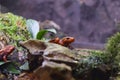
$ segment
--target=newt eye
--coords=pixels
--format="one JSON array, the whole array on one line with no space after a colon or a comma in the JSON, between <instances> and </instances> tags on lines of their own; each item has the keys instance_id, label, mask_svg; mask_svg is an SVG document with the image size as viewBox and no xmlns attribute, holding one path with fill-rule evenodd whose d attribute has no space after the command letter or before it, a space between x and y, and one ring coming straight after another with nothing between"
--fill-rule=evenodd
<instances>
[{"instance_id":1,"label":"newt eye","mask_svg":"<svg viewBox=\"0 0 120 80\"><path fill-rule=\"evenodd\" d=\"M71 38L68 38L70 37L66 38L67 40Z\"/></svg>"}]
</instances>

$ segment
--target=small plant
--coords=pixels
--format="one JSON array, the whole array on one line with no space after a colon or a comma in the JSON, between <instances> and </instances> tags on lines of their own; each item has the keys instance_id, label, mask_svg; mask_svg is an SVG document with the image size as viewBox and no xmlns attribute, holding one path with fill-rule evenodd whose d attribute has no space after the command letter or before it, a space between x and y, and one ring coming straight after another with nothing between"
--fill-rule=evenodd
<instances>
[{"instance_id":1,"label":"small plant","mask_svg":"<svg viewBox=\"0 0 120 80\"><path fill-rule=\"evenodd\" d=\"M106 50L107 62L110 63L112 63L110 64L115 66L113 67L119 67L120 69L120 32L117 32L115 35L108 39L108 42L106 46Z\"/></svg>"},{"instance_id":2,"label":"small plant","mask_svg":"<svg viewBox=\"0 0 120 80\"><path fill-rule=\"evenodd\" d=\"M52 32L50 33L56 34L58 32L56 30L52 28L48 29L41 29L38 21L32 19L28 19L26 22L28 31L29 31L32 39L36 39L46 41L50 39L45 38L45 36L48 32Z\"/></svg>"}]
</instances>

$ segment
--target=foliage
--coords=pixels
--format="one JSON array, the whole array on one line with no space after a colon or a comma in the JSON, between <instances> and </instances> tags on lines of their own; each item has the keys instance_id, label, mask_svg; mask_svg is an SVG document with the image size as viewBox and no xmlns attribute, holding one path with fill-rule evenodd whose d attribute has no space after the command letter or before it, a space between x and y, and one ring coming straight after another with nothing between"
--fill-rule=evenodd
<instances>
[{"instance_id":1,"label":"foliage","mask_svg":"<svg viewBox=\"0 0 120 80\"><path fill-rule=\"evenodd\" d=\"M8 37L4 39L6 40L4 41L7 41L7 44L11 44L17 47L17 50L21 50L21 48L23 52L23 50L20 46L19 48L18 42L20 41L24 41L30 39L30 34L28 30L26 28L26 19L25 19L22 17L15 15L11 13L6 13L4 14L0 14L0 38L4 37ZM2 61L0 61L0 71L13 74L19 74L20 72L20 70L16 67L19 65L14 65L16 64L10 61L6 62Z\"/></svg>"},{"instance_id":2,"label":"foliage","mask_svg":"<svg viewBox=\"0 0 120 80\"><path fill-rule=\"evenodd\" d=\"M28 19L26 22L28 31L29 31L32 38L35 39L46 41L47 41L47 38L45 38L45 35L49 33L49 32L53 32L51 33L56 34L58 32L56 30L52 28L53 29L41 29L39 24L41 24L37 21L32 19Z\"/></svg>"},{"instance_id":3,"label":"foliage","mask_svg":"<svg viewBox=\"0 0 120 80\"><path fill-rule=\"evenodd\" d=\"M29 65L27 60L21 67L20 65L20 69L23 70L29 70Z\"/></svg>"},{"instance_id":4,"label":"foliage","mask_svg":"<svg viewBox=\"0 0 120 80\"><path fill-rule=\"evenodd\" d=\"M28 19L26 22L28 31L30 32L32 38L35 39L36 39L37 34L39 31L40 30L39 23L38 21L32 19Z\"/></svg>"},{"instance_id":5,"label":"foliage","mask_svg":"<svg viewBox=\"0 0 120 80\"><path fill-rule=\"evenodd\" d=\"M116 33L115 35L108 39L108 42L106 46L106 50L107 62L110 63L115 66L120 68L120 32Z\"/></svg>"},{"instance_id":6,"label":"foliage","mask_svg":"<svg viewBox=\"0 0 120 80\"><path fill-rule=\"evenodd\" d=\"M1 61L0 63L2 63L0 66L0 68L1 72L5 73L18 74L20 73L20 71L13 62L7 61L9 62L3 62Z\"/></svg>"},{"instance_id":7,"label":"foliage","mask_svg":"<svg viewBox=\"0 0 120 80\"><path fill-rule=\"evenodd\" d=\"M5 64L10 62L8 60L7 62L1 61L0 64L0 66Z\"/></svg>"},{"instance_id":8,"label":"foliage","mask_svg":"<svg viewBox=\"0 0 120 80\"><path fill-rule=\"evenodd\" d=\"M73 69L73 73L76 75L84 74L86 72L91 70L95 68L99 68L101 66L106 65L107 67L107 68L111 69L111 71L115 69L115 70L119 70L116 72L119 72L120 68L120 32L117 33L113 35L115 36L113 36L109 38L107 43L106 46L105 50L103 51L90 50L89 53L90 51L90 56L85 57L79 60L79 63L77 67L74 68L76 69ZM113 74L115 74L114 72Z\"/></svg>"},{"instance_id":9,"label":"foliage","mask_svg":"<svg viewBox=\"0 0 120 80\"><path fill-rule=\"evenodd\" d=\"M26 28L26 21L23 17L17 16L11 13L7 13L5 14L0 14L0 31L4 32L4 34L8 37L9 37L10 40L13 45L14 41L16 46L16 42L21 40L22 41L26 40L30 38L29 33Z\"/></svg>"},{"instance_id":10,"label":"foliage","mask_svg":"<svg viewBox=\"0 0 120 80\"><path fill-rule=\"evenodd\" d=\"M11 13L8 13L4 14L0 14L0 31L4 32L5 35L11 39L11 41L14 41L10 43L14 44L12 43L19 41L23 41L27 40L31 38L36 39L41 39L39 40L43 39L45 34L47 34L47 32L51 32L55 34L57 33L55 29L46 29L40 30L39 22L35 20L31 19L26 20L26 19L20 16L15 15Z\"/></svg>"},{"instance_id":11,"label":"foliage","mask_svg":"<svg viewBox=\"0 0 120 80\"><path fill-rule=\"evenodd\" d=\"M81 60L80 58L78 65L73 69L73 73L76 77L77 74L77 76L85 73L86 72L90 71L95 68L97 68L101 65L104 64L104 55L103 57L104 53L105 52L94 50L90 50L89 53L90 51L90 55L82 58Z\"/></svg>"},{"instance_id":12,"label":"foliage","mask_svg":"<svg viewBox=\"0 0 120 80\"><path fill-rule=\"evenodd\" d=\"M8 73L15 74L19 74L20 72L19 68L18 68L13 64L15 63L10 63L6 65L4 65L4 70L7 70Z\"/></svg>"},{"instance_id":13,"label":"foliage","mask_svg":"<svg viewBox=\"0 0 120 80\"><path fill-rule=\"evenodd\" d=\"M40 30L37 34L37 35L36 39L41 40L42 40L44 36L48 31L46 30Z\"/></svg>"}]
</instances>

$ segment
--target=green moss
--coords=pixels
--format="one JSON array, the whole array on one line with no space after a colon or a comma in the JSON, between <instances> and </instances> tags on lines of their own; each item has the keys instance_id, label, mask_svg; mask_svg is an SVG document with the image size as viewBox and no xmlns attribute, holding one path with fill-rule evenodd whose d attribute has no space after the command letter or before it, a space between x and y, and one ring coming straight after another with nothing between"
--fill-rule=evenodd
<instances>
[{"instance_id":1,"label":"green moss","mask_svg":"<svg viewBox=\"0 0 120 80\"><path fill-rule=\"evenodd\" d=\"M106 46L106 55L108 59L107 61L112 64L116 66L120 67L120 32L117 32L115 35L108 39L108 42Z\"/></svg>"},{"instance_id":2,"label":"green moss","mask_svg":"<svg viewBox=\"0 0 120 80\"><path fill-rule=\"evenodd\" d=\"M119 72L120 68L120 32L117 33L113 35L113 36L109 38L107 43L106 46L105 50L104 51L92 50L89 51L90 55L86 57L84 57L81 59L80 60L78 65L74 70L73 68L73 72L75 75L79 75L91 70L95 68L104 67L103 65L106 65L110 70L111 68L111 72L114 68L115 69Z\"/></svg>"},{"instance_id":3,"label":"green moss","mask_svg":"<svg viewBox=\"0 0 120 80\"><path fill-rule=\"evenodd\" d=\"M8 38L9 36L10 42L8 42L13 44L14 42L16 45L16 42L21 40L22 41L29 39L30 37L29 33L26 28L26 19L22 17L15 15L11 13L8 13L4 14L0 14L0 31L4 33Z\"/></svg>"}]
</instances>

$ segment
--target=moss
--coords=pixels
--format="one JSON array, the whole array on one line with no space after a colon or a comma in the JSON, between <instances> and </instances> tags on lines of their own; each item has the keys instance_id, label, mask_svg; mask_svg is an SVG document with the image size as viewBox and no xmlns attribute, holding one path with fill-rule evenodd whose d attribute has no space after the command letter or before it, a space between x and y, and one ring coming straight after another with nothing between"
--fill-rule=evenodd
<instances>
[{"instance_id":1,"label":"moss","mask_svg":"<svg viewBox=\"0 0 120 80\"><path fill-rule=\"evenodd\" d=\"M77 67L76 66L74 70L73 68L73 74L79 76L83 74L85 75L86 72L89 72L94 69L104 69L104 72L102 73L109 71L109 73L110 75L108 76L112 76L113 74L117 74L118 71L119 73L120 67L120 32L117 33L113 35L113 36L109 38L107 43L106 46L105 50L103 51L91 50L89 51L90 55L86 57L84 57L78 61L80 62L79 63Z\"/></svg>"},{"instance_id":2,"label":"moss","mask_svg":"<svg viewBox=\"0 0 120 80\"><path fill-rule=\"evenodd\" d=\"M107 62L112 64L113 65L115 66L113 67L119 67L120 69L120 32L117 32L115 35L108 39L108 42L106 46L106 50Z\"/></svg>"},{"instance_id":3,"label":"moss","mask_svg":"<svg viewBox=\"0 0 120 80\"><path fill-rule=\"evenodd\" d=\"M20 16L15 15L11 13L6 13L4 14L0 14L0 31L4 33L4 35L8 37L10 40L9 44L10 43L13 44L14 43L16 45L18 41L22 41L26 40L30 38L30 35L26 28L26 19Z\"/></svg>"}]
</instances>

